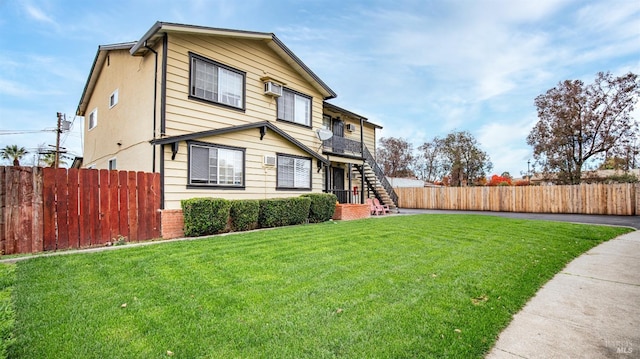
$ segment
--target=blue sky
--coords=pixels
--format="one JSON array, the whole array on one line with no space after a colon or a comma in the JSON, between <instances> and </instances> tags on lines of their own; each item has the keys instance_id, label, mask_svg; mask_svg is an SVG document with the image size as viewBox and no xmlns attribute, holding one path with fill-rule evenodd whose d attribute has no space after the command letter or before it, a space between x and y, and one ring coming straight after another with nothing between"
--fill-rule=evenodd
<instances>
[{"instance_id":1,"label":"blue sky","mask_svg":"<svg viewBox=\"0 0 640 359\"><path fill-rule=\"evenodd\" d=\"M73 130L63 135L63 144L72 155L82 155L81 134L82 119L74 115L98 45L138 40L157 21L162 21L274 33L339 95L332 103L355 112L384 127L379 136L403 137L416 147L436 136L444 136L454 130L465 130L472 133L494 164L493 173L509 172L516 177L526 169L533 150L526 143L526 137L537 120L534 98L566 79L580 79L591 83L598 71L610 71L617 76L629 72L640 73L640 0L521 0L476 1L472 0L407 0L385 1L313 0L286 1L270 0L216 1L114 0L108 1L0 0L0 147L15 143L33 151L40 144L55 144L56 111L64 113L73 124ZM635 117L640 120L640 110L635 110Z\"/></svg>"}]
</instances>

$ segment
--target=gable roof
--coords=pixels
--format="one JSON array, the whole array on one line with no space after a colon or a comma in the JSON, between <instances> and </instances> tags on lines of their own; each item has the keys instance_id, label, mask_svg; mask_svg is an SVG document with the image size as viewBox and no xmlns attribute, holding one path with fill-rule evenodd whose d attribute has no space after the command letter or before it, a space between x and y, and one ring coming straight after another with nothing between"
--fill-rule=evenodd
<instances>
[{"instance_id":1,"label":"gable roof","mask_svg":"<svg viewBox=\"0 0 640 359\"><path fill-rule=\"evenodd\" d=\"M128 50L132 56L144 56L166 33L174 33L193 34L236 38L263 41L304 78L316 88L323 96L325 100L337 97L336 93L330 88L285 45L272 33L255 32L190 25L157 21L138 41L116 44L99 46L98 50L80 101L76 114L84 117L88 100L92 93L99 74L97 69L101 68L108 52L114 50Z\"/></svg>"},{"instance_id":2,"label":"gable roof","mask_svg":"<svg viewBox=\"0 0 640 359\"><path fill-rule=\"evenodd\" d=\"M85 114L88 101L92 94L99 76L100 71L99 70L103 65L107 57L108 51L121 50L128 50L137 43L134 42L125 42L127 43L122 43L107 45L101 45L99 46L86 83L75 115L84 116Z\"/></svg>"},{"instance_id":3,"label":"gable roof","mask_svg":"<svg viewBox=\"0 0 640 359\"><path fill-rule=\"evenodd\" d=\"M266 133L267 129L271 130L284 138L302 150L318 160L326 164L330 164L328 160L298 140L268 121L261 121L263 122L252 123L222 128L191 133L155 139L149 142L153 145L162 145L178 143L178 142L183 141L195 140L200 138L241 131L255 128L260 129L260 140Z\"/></svg>"}]
</instances>

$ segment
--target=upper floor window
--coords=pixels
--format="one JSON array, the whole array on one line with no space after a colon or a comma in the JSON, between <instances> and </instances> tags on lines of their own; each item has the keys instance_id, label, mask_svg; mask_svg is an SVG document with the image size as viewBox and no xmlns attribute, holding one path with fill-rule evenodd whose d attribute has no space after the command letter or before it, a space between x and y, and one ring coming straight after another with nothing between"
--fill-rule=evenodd
<instances>
[{"instance_id":1,"label":"upper floor window","mask_svg":"<svg viewBox=\"0 0 640 359\"><path fill-rule=\"evenodd\" d=\"M311 189L311 159L309 158L298 157L283 155L277 155L277 189Z\"/></svg>"},{"instance_id":2,"label":"upper floor window","mask_svg":"<svg viewBox=\"0 0 640 359\"><path fill-rule=\"evenodd\" d=\"M244 187L244 155L245 151L242 149L197 142L189 144L189 176L188 185L195 185L222 186L233 187Z\"/></svg>"},{"instance_id":3,"label":"upper floor window","mask_svg":"<svg viewBox=\"0 0 640 359\"><path fill-rule=\"evenodd\" d=\"M109 100L109 108L111 108L115 106L118 102L118 89L117 89L110 95Z\"/></svg>"},{"instance_id":4,"label":"upper floor window","mask_svg":"<svg viewBox=\"0 0 640 359\"><path fill-rule=\"evenodd\" d=\"M190 72L190 95L196 98L241 109L244 109L245 78L245 73L194 54L190 54L191 65Z\"/></svg>"},{"instance_id":5,"label":"upper floor window","mask_svg":"<svg viewBox=\"0 0 640 359\"><path fill-rule=\"evenodd\" d=\"M296 123L311 127L311 97L301 94L285 88L282 95L277 99L278 114L277 119Z\"/></svg>"},{"instance_id":6,"label":"upper floor window","mask_svg":"<svg viewBox=\"0 0 640 359\"><path fill-rule=\"evenodd\" d=\"M89 115L88 124L88 129L90 130L96 127L97 126L97 122L98 110L96 107Z\"/></svg>"}]
</instances>

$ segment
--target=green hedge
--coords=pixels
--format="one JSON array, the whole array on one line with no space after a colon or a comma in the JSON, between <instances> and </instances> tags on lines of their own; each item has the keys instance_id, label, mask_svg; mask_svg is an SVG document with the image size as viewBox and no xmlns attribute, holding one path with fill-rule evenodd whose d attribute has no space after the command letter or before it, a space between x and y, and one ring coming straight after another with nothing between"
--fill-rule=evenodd
<instances>
[{"instance_id":1,"label":"green hedge","mask_svg":"<svg viewBox=\"0 0 640 359\"><path fill-rule=\"evenodd\" d=\"M258 200L233 200L231 203L230 213L231 229L234 231L245 231L254 229L258 227L258 223L260 207Z\"/></svg>"},{"instance_id":2,"label":"green hedge","mask_svg":"<svg viewBox=\"0 0 640 359\"><path fill-rule=\"evenodd\" d=\"M194 198L181 201L184 218L184 228L185 236L200 236L220 233L226 230L230 212L231 202L227 200L218 198Z\"/></svg>"},{"instance_id":3,"label":"green hedge","mask_svg":"<svg viewBox=\"0 0 640 359\"><path fill-rule=\"evenodd\" d=\"M324 193L311 193L302 195L302 197L307 197L311 199L309 214L309 222L314 223L324 222L327 221L333 217L335 210L337 199L336 194Z\"/></svg>"},{"instance_id":4,"label":"green hedge","mask_svg":"<svg viewBox=\"0 0 640 359\"><path fill-rule=\"evenodd\" d=\"M309 217L309 211L312 199L304 197L292 197L290 198L266 199L260 200L259 226L265 228L292 225L306 223Z\"/></svg>"}]
</instances>

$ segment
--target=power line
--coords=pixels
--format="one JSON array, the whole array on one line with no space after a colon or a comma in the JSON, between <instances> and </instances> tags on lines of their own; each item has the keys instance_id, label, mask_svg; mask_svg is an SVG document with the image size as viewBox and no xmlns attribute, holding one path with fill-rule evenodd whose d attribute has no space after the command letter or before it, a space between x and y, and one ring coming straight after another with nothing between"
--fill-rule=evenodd
<instances>
[{"instance_id":1,"label":"power line","mask_svg":"<svg viewBox=\"0 0 640 359\"><path fill-rule=\"evenodd\" d=\"M9 135L26 134L30 134L44 132L56 132L56 130L0 130L0 135Z\"/></svg>"}]
</instances>

